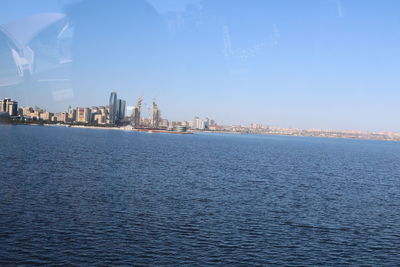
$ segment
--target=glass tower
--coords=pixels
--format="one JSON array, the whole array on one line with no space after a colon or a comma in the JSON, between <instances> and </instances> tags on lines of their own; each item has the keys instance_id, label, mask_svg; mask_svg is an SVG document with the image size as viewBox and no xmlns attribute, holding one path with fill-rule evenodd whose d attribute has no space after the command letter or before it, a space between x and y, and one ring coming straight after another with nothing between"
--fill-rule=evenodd
<instances>
[{"instance_id":1,"label":"glass tower","mask_svg":"<svg viewBox=\"0 0 400 267\"><path fill-rule=\"evenodd\" d=\"M116 92L112 92L110 96L109 107L110 110L109 115L110 124L114 124L116 123L118 118L117 119L118 113L118 105L117 94Z\"/></svg>"},{"instance_id":2,"label":"glass tower","mask_svg":"<svg viewBox=\"0 0 400 267\"><path fill-rule=\"evenodd\" d=\"M118 99L118 118L119 120L123 120L125 118L126 102L125 100Z\"/></svg>"}]
</instances>

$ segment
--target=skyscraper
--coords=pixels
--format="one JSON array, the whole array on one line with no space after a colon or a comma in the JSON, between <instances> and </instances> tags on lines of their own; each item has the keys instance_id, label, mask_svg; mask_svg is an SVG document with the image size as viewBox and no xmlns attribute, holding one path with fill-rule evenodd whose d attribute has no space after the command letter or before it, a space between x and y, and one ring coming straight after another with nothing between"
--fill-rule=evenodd
<instances>
[{"instance_id":1,"label":"skyscraper","mask_svg":"<svg viewBox=\"0 0 400 267\"><path fill-rule=\"evenodd\" d=\"M125 118L126 102L125 100L119 99L118 100L118 120L123 120Z\"/></svg>"},{"instance_id":2,"label":"skyscraper","mask_svg":"<svg viewBox=\"0 0 400 267\"><path fill-rule=\"evenodd\" d=\"M157 105L154 100L153 103L153 113L152 124L153 128L159 128L159 125L161 118L160 110L158 109L158 105Z\"/></svg>"},{"instance_id":3,"label":"skyscraper","mask_svg":"<svg viewBox=\"0 0 400 267\"><path fill-rule=\"evenodd\" d=\"M210 120L207 116L204 123L205 130L206 129L208 129L210 125Z\"/></svg>"},{"instance_id":4,"label":"skyscraper","mask_svg":"<svg viewBox=\"0 0 400 267\"><path fill-rule=\"evenodd\" d=\"M117 94L116 92L112 92L110 96L109 105L110 112L109 113L109 120L110 124L116 124L116 123L118 120L118 105Z\"/></svg>"},{"instance_id":5,"label":"skyscraper","mask_svg":"<svg viewBox=\"0 0 400 267\"><path fill-rule=\"evenodd\" d=\"M142 99L143 98L139 97L138 101L132 113L132 124L135 128L139 128L140 126L141 108L142 103Z\"/></svg>"}]
</instances>

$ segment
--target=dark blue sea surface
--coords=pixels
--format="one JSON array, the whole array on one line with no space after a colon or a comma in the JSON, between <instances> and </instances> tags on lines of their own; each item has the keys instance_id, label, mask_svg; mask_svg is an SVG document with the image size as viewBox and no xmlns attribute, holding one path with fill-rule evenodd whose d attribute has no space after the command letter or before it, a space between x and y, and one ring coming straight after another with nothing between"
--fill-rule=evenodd
<instances>
[{"instance_id":1,"label":"dark blue sea surface","mask_svg":"<svg viewBox=\"0 0 400 267\"><path fill-rule=\"evenodd\" d=\"M210 134L180 135L53 127L0 125L0 265L7 266L36 264L45 265L109 266L114 265L158 266L266 266L270 265L311 266L363 265L380 266L394 266L400 264L400 143L376 141L249 135Z\"/></svg>"}]
</instances>

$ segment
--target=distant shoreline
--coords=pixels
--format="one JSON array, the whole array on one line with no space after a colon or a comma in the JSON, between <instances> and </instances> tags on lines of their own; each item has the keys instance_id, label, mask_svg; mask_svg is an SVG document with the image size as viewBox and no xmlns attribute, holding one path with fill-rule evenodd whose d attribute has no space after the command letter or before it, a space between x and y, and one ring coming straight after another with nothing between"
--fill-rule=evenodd
<instances>
[{"instance_id":1,"label":"distant shoreline","mask_svg":"<svg viewBox=\"0 0 400 267\"><path fill-rule=\"evenodd\" d=\"M359 140L365 140L386 141L399 142L400 138L387 138L384 135L371 137L359 135L360 136L345 136L347 135L340 136L318 135L309 135L276 133L270 132L271 133L244 132L222 131L202 131L196 130L185 132L170 131L166 130L146 129L137 129L130 126L123 127L101 126L79 125L61 124L41 122L39 123L27 123L21 122L10 121L2 124L15 125L27 125L36 126L57 127L74 128L83 129L106 130L112 130L134 132L155 133L178 134L197 134L201 133L212 134L219 134L242 135L258 135L281 136L303 137L320 138L338 139Z\"/></svg>"},{"instance_id":2,"label":"distant shoreline","mask_svg":"<svg viewBox=\"0 0 400 267\"><path fill-rule=\"evenodd\" d=\"M56 124L43 124L43 126L50 127L55 127L76 128L88 129L107 130L112 130L129 131L136 132L157 133L161 133L180 134L193 134L193 132L184 132L172 131L157 129L136 129L130 126L126 127L122 127L94 126L76 125Z\"/></svg>"}]
</instances>

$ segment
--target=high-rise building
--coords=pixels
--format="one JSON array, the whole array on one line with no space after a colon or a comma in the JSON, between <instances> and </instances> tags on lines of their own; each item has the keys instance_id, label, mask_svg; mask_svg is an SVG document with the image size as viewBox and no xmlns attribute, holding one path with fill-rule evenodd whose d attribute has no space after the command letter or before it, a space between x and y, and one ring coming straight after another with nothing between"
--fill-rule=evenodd
<instances>
[{"instance_id":1,"label":"high-rise building","mask_svg":"<svg viewBox=\"0 0 400 267\"><path fill-rule=\"evenodd\" d=\"M100 114L106 117L107 119L108 115L108 109L106 107L102 106L100 106L99 109Z\"/></svg>"},{"instance_id":2,"label":"high-rise building","mask_svg":"<svg viewBox=\"0 0 400 267\"><path fill-rule=\"evenodd\" d=\"M77 122L85 123L89 123L90 122L91 110L88 108L83 108L77 107L76 110L77 114L76 119Z\"/></svg>"},{"instance_id":3,"label":"high-rise building","mask_svg":"<svg viewBox=\"0 0 400 267\"><path fill-rule=\"evenodd\" d=\"M121 120L125 119L126 102L125 100L119 99L117 98L117 94L116 92L112 92L110 96L109 107L109 114L108 116L110 125L111 124L116 124Z\"/></svg>"},{"instance_id":4,"label":"high-rise building","mask_svg":"<svg viewBox=\"0 0 400 267\"><path fill-rule=\"evenodd\" d=\"M159 124L161 119L161 113L159 109L158 110L158 105L157 105L154 100L153 103L153 109L152 126L154 128L159 128Z\"/></svg>"},{"instance_id":5,"label":"high-rise building","mask_svg":"<svg viewBox=\"0 0 400 267\"><path fill-rule=\"evenodd\" d=\"M107 116L108 113L106 108L103 106L99 106L101 107L92 107L91 112L91 117L90 121L97 124L106 124L106 120Z\"/></svg>"},{"instance_id":6,"label":"high-rise building","mask_svg":"<svg viewBox=\"0 0 400 267\"><path fill-rule=\"evenodd\" d=\"M7 99L3 99L5 100L0 100L0 112L6 112L6 103Z\"/></svg>"},{"instance_id":7,"label":"high-rise building","mask_svg":"<svg viewBox=\"0 0 400 267\"><path fill-rule=\"evenodd\" d=\"M125 100L119 99L118 100L118 120L123 120L125 118L126 102Z\"/></svg>"},{"instance_id":8,"label":"high-rise building","mask_svg":"<svg viewBox=\"0 0 400 267\"><path fill-rule=\"evenodd\" d=\"M118 106L119 102L117 98L117 94L116 92L112 92L110 96L109 105L109 110L110 108L109 115L109 120L110 124L116 124L118 120L118 113L119 109Z\"/></svg>"},{"instance_id":9,"label":"high-rise building","mask_svg":"<svg viewBox=\"0 0 400 267\"><path fill-rule=\"evenodd\" d=\"M197 129L196 126L197 126L197 122L199 119L199 117L195 116L192 121L191 126L192 129Z\"/></svg>"},{"instance_id":10,"label":"high-rise building","mask_svg":"<svg viewBox=\"0 0 400 267\"><path fill-rule=\"evenodd\" d=\"M70 105L68 109L68 121L71 122L72 122L76 121L76 109L72 109Z\"/></svg>"},{"instance_id":11,"label":"high-rise building","mask_svg":"<svg viewBox=\"0 0 400 267\"><path fill-rule=\"evenodd\" d=\"M140 127L141 119L141 111L142 99L143 98L139 97L138 101L132 113L132 124L135 128L139 128Z\"/></svg>"},{"instance_id":12,"label":"high-rise building","mask_svg":"<svg viewBox=\"0 0 400 267\"><path fill-rule=\"evenodd\" d=\"M210 120L207 116L204 123L205 130L206 129L208 129L210 124Z\"/></svg>"},{"instance_id":13,"label":"high-rise building","mask_svg":"<svg viewBox=\"0 0 400 267\"><path fill-rule=\"evenodd\" d=\"M4 98L6 99L0 100L0 112L6 112L11 116L17 116L18 114L18 102L16 101L14 101L8 98Z\"/></svg>"},{"instance_id":14,"label":"high-rise building","mask_svg":"<svg viewBox=\"0 0 400 267\"><path fill-rule=\"evenodd\" d=\"M203 130L205 129L205 121L201 119L198 117L194 117L192 124L192 129Z\"/></svg>"}]
</instances>

